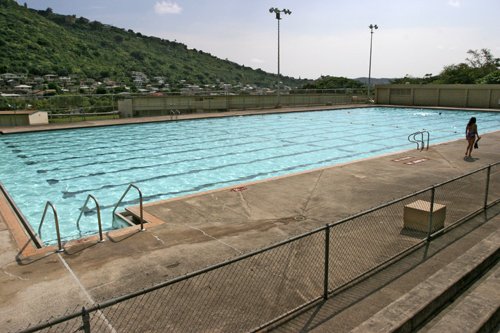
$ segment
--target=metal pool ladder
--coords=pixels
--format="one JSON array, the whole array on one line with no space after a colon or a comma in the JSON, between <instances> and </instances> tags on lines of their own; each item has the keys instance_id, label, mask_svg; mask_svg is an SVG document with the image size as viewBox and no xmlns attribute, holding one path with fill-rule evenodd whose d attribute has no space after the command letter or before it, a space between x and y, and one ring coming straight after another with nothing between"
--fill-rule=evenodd
<instances>
[{"instance_id":1,"label":"metal pool ladder","mask_svg":"<svg viewBox=\"0 0 500 333\"><path fill-rule=\"evenodd\" d=\"M114 219L116 215L117 217L116 211L118 207L129 191L132 187L136 189L137 190L139 194L140 206L140 221L141 229L139 230L144 231L144 227L143 210L143 197L142 193L139 188L135 185L133 184L129 184L129 185L115 206L112 213L112 218Z\"/></svg>"},{"instance_id":2,"label":"metal pool ladder","mask_svg":"<svg viewBox=\"0 0 500 333\"><path fill-rule=\"evenodd\" d=\"M408 137L408 141L412 142L417 144L417 150L421 150L422 151L425 147L427 151L429 147L430 134L428 131L424 130L422 131L418 131L409 135ZM424 140L424 139L424 135L426 135L427 147ZM418 138L416 137L421 136Z\"/></svg>"},{"instance_id":3,"label":"metal pool ladder","mask_svg":"<svg viewBox=\"0 0 500 333\"><path fill-rule=\"evenodd\" d=\"M177 109L171 109L170 112L170 120L175 120L173 119L177 120L179 115L180 115L180 111Z\"/></svg>"},{"instance_id":4,"label":"metal pool ladder","mask_svg":"<svg viewBox=\"0 0 500 333\"><path fill-rule=\"evenodd\" d=\"M44 210L40 224L38 230L38 234L41 240L42 236L41 231L43 223L44 223L46 214L49 207L50 206L53 212L56 230L58 244L58 248L57 252L63 252L62 244L61 239L59 227L59 223L58 216L55 206L49 201L47 201Z\"/></svg>"},{"instance_id":5,"label":"metal pool ladder","mask_svg":"<svg viewBox=\"0 0 500 333\"><path fill-rule=\"evenodd\" d=\"M81 212L78 218L76 223L78 231L79 231L80 237L82 237L82 235L79 223L82 216L87 208L87 205L90 199L91 199L95 202L97 214L99 233L100 242L104 242L103 236L101 219L100 206L97 200L93 195L89 194L84 204L81 209Z\"/></svg>"}]
</instances>

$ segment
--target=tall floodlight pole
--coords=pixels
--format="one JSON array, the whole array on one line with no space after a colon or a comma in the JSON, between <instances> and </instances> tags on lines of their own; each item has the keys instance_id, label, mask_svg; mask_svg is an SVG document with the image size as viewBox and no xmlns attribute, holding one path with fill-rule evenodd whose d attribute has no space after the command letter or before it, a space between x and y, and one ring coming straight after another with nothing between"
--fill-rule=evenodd
<instances>
[{"instance_id":1,"label":"tall floodlight pole","mask_svg":"<svg viewBox=\"0 0 500 333\"><path fill-rule=\"evenodd\" d=\"M372 43L374 30L378 29L378 26L376 25L370 24L369 27L371 32L370 43L370 48L369 67L368 88L367 97L370 98L371 79L371 70L372 52Z\"/></svg>"},{"instance_id":2,"label":"tall floodlight pole","mask_svg":"<svg viewBox=\"0 0 500 333\"><path fill-rule=\"evenodd\" d=\"M271 13L275 13L278 24L278 43L277 64L277 76L278 80L277 93L277 106L280 106L280 84L281 86L280 77L280 27L281 13L283 13L289 15L291 14L291 11L287 9L282 9L282 10L273 7L269 9L270 14Z\"/></svg>"}]
</instances>

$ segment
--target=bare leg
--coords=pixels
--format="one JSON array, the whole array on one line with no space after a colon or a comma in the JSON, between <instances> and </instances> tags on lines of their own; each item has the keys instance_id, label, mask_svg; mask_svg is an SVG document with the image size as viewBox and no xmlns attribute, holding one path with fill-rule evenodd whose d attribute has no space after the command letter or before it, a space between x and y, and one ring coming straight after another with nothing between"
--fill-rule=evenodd
<instances>
[{"instance_id":1,"label":"bare leg","mask_svg":"<svg viewBox=\"0 0 500 333\"><path fill-rule=\"evenodd\" d=\"M475 140L475 138L470 138L472 139L467 139L468 141L468 145L466 151L466 156L471 157L471 152L472 152Z\"/></svg>"}]
</instances>

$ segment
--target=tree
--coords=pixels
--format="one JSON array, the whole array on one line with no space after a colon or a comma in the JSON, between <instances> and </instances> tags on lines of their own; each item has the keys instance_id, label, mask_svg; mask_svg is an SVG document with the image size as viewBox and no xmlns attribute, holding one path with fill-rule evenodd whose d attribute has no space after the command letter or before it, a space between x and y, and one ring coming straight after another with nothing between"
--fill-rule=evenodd
<instances>
[{"instance_id":1,"label":"tree","mask_svg":"<svg viewBox=\"0 0 500 333\"><path fill-rule=\"evenodd\" d=\"M467 54L471 56L465 59L469 65L473 70L476 81L480 81L481 78L497 70L500 65L500 58L495 58L492 54L490 50L484 48L480 50L468 50Z\"/></svg>"},{"instance_id":2,"label":"tree","mask_svg":"<svg viewBox=\"0 0 500 333\"><path fill-rule=\"evenodd\" d=\"M479 80L478 83L483 84L500 84L500 70L496 70L496 71L490 73Z\"/></svg>"},{"instance_id":3,"label":"tree","mask_svg":"<svg viewBox=\"0 0 500 333\"><path fill-rule=\"evenodd\" d=\"M462 64L445 66L444 70L440 74L437 83L448 84L473 84L477 78L472 68L464 63L460 63Z\"/></svg>"},{"instance_id":4,"label":"tree","mask_svg":"<svg viewBox=\"0 0 500 333\"><path fill-rule=\"evenodd\" d=\"M321 76L320 78L310 83L305 84L303 87L305 89L328 89L349 88L361 88L365 86L361 82L343 77Z\"/></svg>"},{"instance_id":5,"label":"tree","mask_svg":"<svg viewBox=\"0 0 500 333\"><path fill-rule=\"evenodd\" d=\"M47 86L49 90L53 90L57 92L58 93L62 92L61 91L60 87L55 83L53 82L49 82Z\"/></svg>"},{"instance_id":6,"label":"tree","mask_svg":"<svg viewBox=\"0 0 500 333\"><path fill-rule=\"evenodd\" d=\"M107 92L106 88L102 86L101 86L97 87L97 88L95 92L97 94L106 94Z\"/></svg>"},{"instance_id":7,"label":"tree","mask_svg":"<svg viewBox=\"0 0 500 333\"><path fill-rule=\"evenodd\" d=\"M484 48L480 50L468 50L467 54L469 55L465 63L461 63L457 65L452 65L446 66L440 74L437 83L454 84L462 84L485 83L495 79L494 77L484 80L483 79L491 73L495 72L500 65L500 59L493 56L490 50Z\"/></svg>"},{"instance_id":8,"label":"tree","mask_svg":"<svg viewBox=\"0 0 500 333\"><path fill-rule=\"evenodd\" d=\"M500 58L494 58L490 50L484 48L480 50L468 50L467 52L471 57L466 59L466 60L472 68L485 68L492 69L496 70L500 65Z\"/></svg>"}]
</instances>

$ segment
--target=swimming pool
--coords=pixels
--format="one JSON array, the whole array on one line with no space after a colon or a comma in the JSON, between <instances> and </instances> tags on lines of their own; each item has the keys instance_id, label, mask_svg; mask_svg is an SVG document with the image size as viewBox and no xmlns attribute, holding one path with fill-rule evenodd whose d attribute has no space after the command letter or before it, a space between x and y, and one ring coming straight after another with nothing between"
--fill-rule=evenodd
<instances>
[{"instance_id":1,"label":"swimming pool","mask_svg":"<svg viewBox=\"0 0 500 333\"><path fill-rule=\"evenodd\" d=\"M425 129L431 132L431 144L463 138L465 124L471 116L477 116L480 134L500 130L500 114L496 113L420 109L386 108L377 107L308 112L302 112L139 124L105 127L5 135L0 137L0 178L9 193L35 230L37 230L46 200L52 201L57 208L63 240L81 237L75 223L88 193L94 195L100 203L104 230L113 229L112 220L113 207L129 184L134 183L141 189L146 202L174 197L360 159L392 152L417 148L406 139L410 133ZM82 235L97 233L95 212L83 216L80 225ZM48 221L43 227L43 242L52 244L56 239L53 223ZM123 205L137 204L136 193L130 192Z\"/></svg>"}]
</instances>

